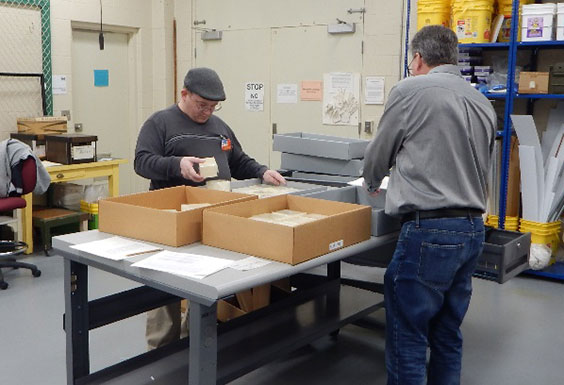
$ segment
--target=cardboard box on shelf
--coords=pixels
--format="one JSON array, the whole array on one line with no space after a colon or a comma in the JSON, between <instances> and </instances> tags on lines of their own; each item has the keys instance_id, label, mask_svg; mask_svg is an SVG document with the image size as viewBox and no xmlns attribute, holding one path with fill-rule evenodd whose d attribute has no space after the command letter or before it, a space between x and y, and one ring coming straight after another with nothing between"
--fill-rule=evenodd
<instances>
[{"instance_id":1,"label":"cardboard box on shelf","mask_svg":"<svg viewBox=\"0 0 564 385\"><path fill-rule=\"evenodd\" d=\"M211 208L204 211L204 218L202 243L208 245L291 264L296 264L362 241L370 238L371 207L290 195L282 195L269 198L233 204L228 206ZM324 215L328 217L295 226L258 221L248 218L257 214L274 212L285 209Z\"/></svg>"},{"instance_id":2,"label":"cardboard box on shelf","mask_svg":"<svg viewBox=\"0 0 564 385\"><path fill-rule=\"evenodd\" d=\"M519 80L519 88L517 92L527 94L547 94L549 86L549 72L521 72Z\"/></svg>"},{"instance_id":3,"label":"cardboard box on shelf","mask_svg":"<svg viewBox=\"0 0 564 385\"><path fill-rule=\"evenodd\" d=\"M41 134L58 134L67 132L67 118L63 116L64 117L53 117L45 116L47 117L25 118L17 118L17 124L18 132L23 133L40 135Z\"/></svg>"},{"instance_id":4,"label":"cardboard box on shelf","mask_svg":"<svg viewBox=\"0 0 564 385\"><path fill-rule=\"evenodd\" d=\"M198 203L211 203L211 207L249 200L255 200L256 196L204 189L195 187L180 186L176 187L104 199L99 202L99 230L105 232L142 240L164 244L176 247L200 241L202 232L202 213L205 207L187 211L180 211L181 204Z\"/></svg>"}]
</instances>

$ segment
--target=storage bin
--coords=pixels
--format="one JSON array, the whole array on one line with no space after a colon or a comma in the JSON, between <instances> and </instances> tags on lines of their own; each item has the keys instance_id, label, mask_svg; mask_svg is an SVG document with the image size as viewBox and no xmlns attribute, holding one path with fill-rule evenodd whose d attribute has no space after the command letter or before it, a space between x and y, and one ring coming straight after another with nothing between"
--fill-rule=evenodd
<instances>
[{"instance_id":1,"label":"storage bin","mask_svg":"<svg viewBox=\"0 0 564 385\"><path fill-rule=\"evenodd\" d=\"M364 163L362 159L345 160L325 158L313 156L292 154L288 153L281 153L281 168L287 170L308 172L335 175L361 177L363 171Z\"/></svg>"},{"instance_id":2,"label":"storage bin","mask_svg":"<svg viewBox=\"0 0 564 385\"><path fill-rule=\"evenodd\" d=\"M557 6L557 25L556 40L564 40L564 3L558 3Z\"/></svg>"},{"instance_id":3,"label":"storage bin","mask_svg":"<svg viewBox=\"0 0 564 385\"><path fill-rule=\"evenodd\" d=\"M325 158L348 160L364 158L364 152L369 143L368 140L341 137L297 132L298 133L276 134L273 138L273 150L283 152L295 154L315 156Z\"/></svg>"},{"instance_id":4,"label":"storage bin","mask_svg":"<svg viewBox=\"0 0 564 385\"><path fill-rule=\"evenodd\" d=\"M559 247L560 238L559 235L561 226L561 222L559 221L544 223L529 221L521 218L520 222L519 231L523 233L531 232L531 243L543 244L551 248L553 256Z\"/></svg>"},{"instance_id":5,"label":"storage bin","mask_svg":"<svg viewBox=\"0 0 564 385\"><path fill-rule=\"evenodd\" d=\"M452 10L452 29L457 35L460 43L490 43L493 8L493 1L483 1L455 1Z\"/></svg>"},{"instance_id":6,"label":"storage bin","mask_svg":"<svg viewBox=\"0 0 564 385\"><path fill-rule=\"evenodd\" d=\"M450 0L440 1L423 1L419 0L417 7L417 30L419 30L425 26L430 25L442 25L450 29L451 9Z\"/></svg>"},{"instance_id":7,"label":"storage bin","mask_svg":"<svg viewBox=\"0 0 564 385\"><path fill-rule=\"evenodd\" d=\"M509 42L510 40L511 25L512 15L512 0L498 0L498 14L504 16L504 20L498 37L498 42ZM521 0L519 4L519 19L518 28L517 41L521 41L521 32L522 10L522 6L526 4L530 4L534 2L534 0Z\"/></svg>"},{"instance_id":8,"label":"storage bin","mask_svg":"<svg viewBox=\"0 0 564 385\"><path fill-rule=\"evenodd\" d=\"M272 194L265 194L265 196L270 196L286 194L287 193L293 195L303 195L318 191L323 191L328 190L326 186L316 184L312 183L306 183L291 181L287 181L286 185L281 187L286 187L295 190L290 192L282 192L285 190L281 188L281 192L279 194L272 192ZM233 180L231 183L231 191L237 193L251 194L249 192L241 190L248 187L260 185L271 186L263 181L262 179L256 178L241 180ZM261 198L260 194L258 198Z\"/></svg>"},{"instance_id":9,"label":"storage bin","mask_svg":"<svg viewBox=\"0 0 564 385\"><path fill-rule=\"evenodd\" d=\"M479 258L478 262L474 275L483 278L502 283L522 272L528 268L531 239L530 234L525 234L511 231L487 228L486 237L482 254Z\"/></svg>"},{"instance_id":10,"label":"storage bin","mask_svg":"<svg viewBox=\"0 0 564 385\"><path fill-rule=\"evenodd\" d=\"M514 231L518 231L519 225L519 218L517 217L506 216L504 224L505 230ZM495 228L498 228L499 224L499 217L496 215L488 215L485 225Z\"/></svg>"},{"instance_id":11,"label":"storage bin","mask_svg":"<svg viewBox=\"0 0 564 385\"><path fill-rule=\"evenodd\" d=\"M98 229L98 217L99 219L98 210L98 203L90 203L83 200L81 200L80 203L80 211L90 214L89 217L88 224L88 228L89 230Z\"/></svg>"},{"instance_id":12,"label":"storage bin","mask_svg":"<svg viewBox=\"0 0 564 385\"><path fill-rule=\"evenodd\" d=\"M326 191L313 193L306 196L315 198L363 205L367 205L372 207L371 226L371 235L378 236L401 230L401 223L399 218L387 215L384 211L386 196L386 190L383 190L375 197L370 196L364 187L356 186L347 186L347 187L332 189Z\"/></svg>"},{"instance_id":13,"label":"storage bin","mask_svg":"<svg viewBox=\"0 0 564 385\"><path fill-rule=\"evenodd\" d=\"M553 39L554 32L553 29L554 17L556 13L556 4L552 3L548 3L544 4L537 4L523 5L522 19L521 40L524 41L549 41Z\"/></svg>"}]
</instances>

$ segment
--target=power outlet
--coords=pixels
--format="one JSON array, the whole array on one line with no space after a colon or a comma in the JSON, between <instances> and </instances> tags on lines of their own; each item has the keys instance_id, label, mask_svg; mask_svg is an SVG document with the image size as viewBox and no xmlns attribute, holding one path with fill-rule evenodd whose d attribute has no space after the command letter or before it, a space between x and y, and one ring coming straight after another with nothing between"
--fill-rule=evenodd
<instances>
[{"instance_id":1,"label":"power outlet","mask_svg":"<svg viewBox=\"0 0 564 385\"><path fill-rule=\"evenodd\" d=\"M365 121L365 123L364 132L368 134L372 134L373 130L374 121Z\"/></svg>"},{"instance_id":2,"label":"power outlet","mask_svg":"<svg viewBox=\"0 0 564 385\"><path fill-rule=\"evenodd\" d=\"M71 119L71 114L70 110L62 110L61 112L61 116L63 116L67 117L67 121L70 121Z\"/></svg>"},{"instance_id":3,"label":"power outlet","mask_svg":"<svg viewBox=\"0 0 564 385\"><path fill-rule=\"evenodd\" d=\"M74 128L76 133L77 132L82 132L83 128L82 123L75 123Z\"/></svg>"}]
</instances>

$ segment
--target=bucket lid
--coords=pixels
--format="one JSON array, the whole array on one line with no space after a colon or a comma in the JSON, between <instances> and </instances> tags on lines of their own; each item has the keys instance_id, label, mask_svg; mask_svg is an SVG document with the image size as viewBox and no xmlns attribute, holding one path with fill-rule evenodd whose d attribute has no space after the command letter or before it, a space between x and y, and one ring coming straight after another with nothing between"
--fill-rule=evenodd
<instances>
[{"instance_id":1,"label":"bucket lid","mask_svg":"<svg viewBox=\"0 0 564 385\"><path fill-rule=\"evenodd\" d=\"M556 4L554 3L547 3L545 4L526 4L522 6L523 14L528 13L555 13L556 9Z\"/></svg>"}]
</instances>

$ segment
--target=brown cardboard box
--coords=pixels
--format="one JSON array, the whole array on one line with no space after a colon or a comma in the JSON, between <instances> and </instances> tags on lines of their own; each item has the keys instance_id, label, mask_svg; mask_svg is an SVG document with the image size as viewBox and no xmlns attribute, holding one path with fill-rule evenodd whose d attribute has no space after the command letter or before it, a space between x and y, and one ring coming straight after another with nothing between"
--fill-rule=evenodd
<instances>
[{"instance_id":1,"label":"brown cardboard box","mask_svg":"<svg viewBox=\"0 0 564 385\"><path fill-rule=\"evenodd\" d=\"M46 159L50 161L65 164L73 164L93 162L97 161L97 136L93 135L73 134L44 135L46 147L45 149Z\"/></svg>"},{"instance_id":2,"label":"brown cardboard box","mask_svg":"<svg viewBox=\"0 0 564 385\"><path fill-rule=\"evenodd\" d=\"M202 226L202 213L204 208L181 212L166 211L163 209L175 209L180 210L181 204L194 203L212 203L210 207L249 200L255 200L256 196L221 191L217 191L194 187L179 186L170 188L106 199L99 201L99 227L100 231L173 246L180 246L196 242L201 240Z\"/></svg>"},{"instance_id":3,"label":"brown cardboard box","mask_svg":"<svg viewBox=\"0 0 564 385\"><path fill-rule=\"evenodd\" d=\"M519 80L519 88L517 92L527 94L548 94L549 76L549 72L521 72Z\"/></svg>"},{"instance_id":4,"label":"brown cardboard box","mask_svg":"<svg viewBox=\"0 0 564 385\"><path fill-rule=\"evenodd\" d=\"M63 116L64 117L53 117L45 116L47 117L25 118L18 118L17 120L18 132L32 134L58 134L67 132L67 118Z\"/></svg>"},{"instance_id":5,"label":"brown cardboard box","mask_svg":"<svg viewBox=\"0 0 564 385\"><path fill-rule=\"evenodd\" d=\"M296 264L370 238L371 207L289 195L283 195L204 210L203 243L209 245L291 264ZM285 209L328 215L326 218L293 227L248 219L253 215L278 211Z\"/></svg>"}]
</instances>

